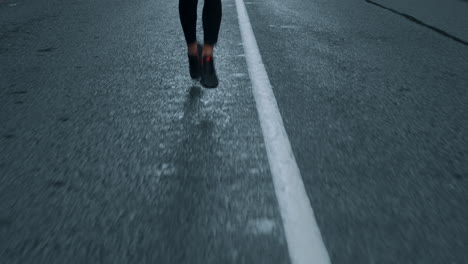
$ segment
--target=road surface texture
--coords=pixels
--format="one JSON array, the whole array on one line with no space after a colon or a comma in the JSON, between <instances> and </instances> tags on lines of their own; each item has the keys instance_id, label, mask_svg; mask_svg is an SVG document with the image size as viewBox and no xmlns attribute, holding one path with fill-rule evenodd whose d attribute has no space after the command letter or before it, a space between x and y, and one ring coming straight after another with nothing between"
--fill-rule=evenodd
<instances>
[{"instance_id":1,"label":"road surface texture","mask_svg":"<svg viewBox=\"0 0 468 264\"><path fill-rule=\"evenodd\" d=\"M178 1L142 0L0 0L0 263L292 263L260 125L243 47L235 0L223 0L223 20L215 60L221 82L217 90L205 90L189 78L185 45L178 15ZM467 2L452 0L426 6L424 1L354 0L244 0L259 49L324 243L332 263L416 263L467 264L468 257L468 46L404 16L409 15L462 41L468 41L466 22ZM444 15L447 10L454 10L451 17Z\"/></svg>"}]
</instances>

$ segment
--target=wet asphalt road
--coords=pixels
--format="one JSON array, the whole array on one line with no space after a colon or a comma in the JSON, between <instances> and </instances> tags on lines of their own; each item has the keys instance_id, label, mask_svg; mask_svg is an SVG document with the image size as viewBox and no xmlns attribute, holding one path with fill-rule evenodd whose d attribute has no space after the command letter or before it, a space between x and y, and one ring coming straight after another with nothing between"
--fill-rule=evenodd
<instances>
[{"instance_id":1,"label":"wet asphalt road","mask_svg":"<svg viewBox=\"0 0 468 264\"><path fill-rule=\"evenodd\" d=\"M290 263L280 216L248 74L233 0L223 0L223 20L215 59L221 84L218 90L205 90L189 79L183 37L178 18L177 1L135 0L68 1L50 0L0 0L0 263ZM313 208L332 263L468 263L468 47L387 10L360 0L345 1L313 0L245 0L255 35ZM414 8L400 10L461 38L468 35L465 28L449 23L440 23L440 12L432 22L425 11L420 14ZM377 2L398 10L398 0L392 5L383 0Z\"/></svg>"}]
</instances>

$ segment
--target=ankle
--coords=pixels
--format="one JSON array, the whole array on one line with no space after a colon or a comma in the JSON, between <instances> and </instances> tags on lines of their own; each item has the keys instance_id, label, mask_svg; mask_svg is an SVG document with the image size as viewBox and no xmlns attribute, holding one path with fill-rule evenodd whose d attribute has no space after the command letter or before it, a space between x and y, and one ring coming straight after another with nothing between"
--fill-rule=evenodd
<instances>
[{"instance_id":1,"label":"ankle","mask_svg":"<svg viewBox=\"0 0 468 264\"><path fill-rule=\"evenodd\" d=\"M188 44L188 54L192 56L194 56L198 55L198 44L197 42L193 42L195 43Z\"/></svg>"},{"instance_id":2,"label":"ankle","mask_svg":"<svg viewBox=\"0 0 468 264\"><path fill-rule=\"evenodd\" d=\"M214 46L212 45L205 44L202 51L202 57L209 56L213 57Z\"/></svg>"}]
</instances>

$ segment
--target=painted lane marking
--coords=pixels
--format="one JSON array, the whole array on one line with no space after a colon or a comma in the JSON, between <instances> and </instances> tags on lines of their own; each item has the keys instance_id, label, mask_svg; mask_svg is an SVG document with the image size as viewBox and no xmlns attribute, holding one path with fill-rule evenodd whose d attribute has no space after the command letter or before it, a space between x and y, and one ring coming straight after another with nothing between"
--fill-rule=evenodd
<instances>
[{"instance_id":1,"label":"painted lane marking","mask_svg":"<svg viewBox=\"0 0 468 264\"><path fill-rule=\"evenodd\" d=\"M330 264L329 256L324 244L309 200L306 193L302 178L290 145L270 82L265 69L243 0L235 0L243 45L245 51L248 70L252 85L253 92L260 121L275 190L278 201L285 232L290 257L292 264Z\"/></svg>"}]
</instances>

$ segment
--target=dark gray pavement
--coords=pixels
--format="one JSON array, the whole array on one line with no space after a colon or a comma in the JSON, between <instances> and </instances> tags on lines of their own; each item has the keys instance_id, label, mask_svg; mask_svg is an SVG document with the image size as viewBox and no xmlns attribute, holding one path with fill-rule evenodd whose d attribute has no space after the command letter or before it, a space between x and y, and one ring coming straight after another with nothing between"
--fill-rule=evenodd
<instances>
[{"instance_id":1,"label":"dark gray pavement","mask_svg":"<svg viewBox=\"0 0 468 264\"><path fill-rule=\"evenodd\" d=\"M189 79L183 37L178 18L177 1L135 0L78 0L65 2L57 0L0 0L0 263L289 263L288 253L242 48L234 0L223 1L223 19L216 59L221 84L218 90L205 90ZM271 83L326 246L333 263L468 263L468 94L468 47L364 1L294 0L246 0L248 12Z\"/></svg>"},{"instance_id":2,"label":"dark gray pavement","mask_svg":"<svg viewBox=\"0 0 468 264\"><path fill-rule=\"evenodd\" d=\"M250 17L275 94L325 242L333 263L468 263L468 141L467 137L468 119L468 48L387 11L362 1L265 1L249 5Z\"/></svg>"},{"instance_id":3,"label":"dark gray pavement","mask_svg":"<svg viewBox=\"0 0 468 264\"><path fill-rule=\"evenodd\" d=\"M188 75L188 69L175 1L43 1L39 7L25 0L14 7L1 6L2 14L30 8L30 4L41 11L10 21L8 27L2 27L1 38L0 167L0 263L270 263L274 261L288 264L288 256L254 102L248 80L243 52L237 25L235 9L225 11L222 42L219 47L218 70L224 81L221 90L206 91L194 86Z\"/></svg>"},{"instance_id":4,"label":"dark gray pavement","mask_svg":"<svg viewBox=\"0 0 468 264\"><path fill-rule=\"evenodd\" d=\"M375 2L411 16L432 26L436 27L462 39L468 42L468 0L450 0L446 1L434 0L375 0Z\"/></svg>"}]
</instances>

